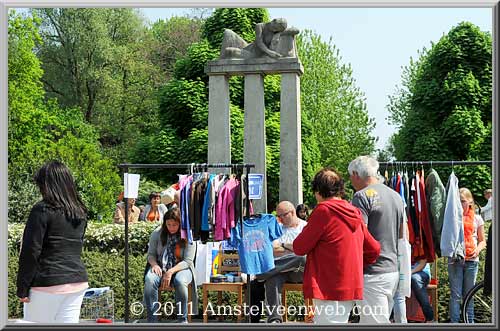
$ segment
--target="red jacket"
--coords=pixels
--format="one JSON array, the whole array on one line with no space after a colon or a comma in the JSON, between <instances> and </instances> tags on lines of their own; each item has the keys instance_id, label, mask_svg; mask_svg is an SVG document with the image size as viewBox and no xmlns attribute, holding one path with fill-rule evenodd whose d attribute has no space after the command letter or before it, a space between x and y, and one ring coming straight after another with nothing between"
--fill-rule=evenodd
<instances>
[{"instance_id":1,"label":"red jacket","mask_svg":"<svg viewBox=\"0 0 500 331\"><path fill-rule=\"evenodd\" d=\"M318 204L308 219L308 223L293 243L293 249L296 255L307 255L303 284L304 297L325 300L345 301L363 299L363 265L374 263L380 254L380 244L369 233L359 210L344 200L331 199Z\"/></svg>"}]
</instances>

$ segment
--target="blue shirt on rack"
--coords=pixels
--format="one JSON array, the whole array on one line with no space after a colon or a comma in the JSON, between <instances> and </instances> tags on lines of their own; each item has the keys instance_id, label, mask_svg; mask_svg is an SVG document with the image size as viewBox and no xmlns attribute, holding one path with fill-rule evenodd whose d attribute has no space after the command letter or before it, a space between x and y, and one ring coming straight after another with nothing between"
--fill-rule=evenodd
<instances>
[{"instance_id":1,"label":"blue shirt on rack","mask_svg":"<svg viewBox=\"0 0 500 331\"><path fill-rule=\"evenodd\" d=\"M243 221L243 237L241 234L241 224L238 222L236 226L232 229L231 240L231 245L238 248L241 271L250 275L257 275L269 271L275 267L274 263L273 248L272 242L282 235L282 230L274 215L270 214L261 214L257 217L253 216Z\"/></svg>"}]
</instances>

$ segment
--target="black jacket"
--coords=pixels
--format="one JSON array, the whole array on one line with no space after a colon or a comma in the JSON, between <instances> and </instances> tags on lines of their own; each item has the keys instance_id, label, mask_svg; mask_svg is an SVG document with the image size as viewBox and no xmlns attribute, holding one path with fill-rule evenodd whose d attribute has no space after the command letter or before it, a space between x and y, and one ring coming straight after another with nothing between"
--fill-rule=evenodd
<instances>
[{"instance_id":1,"label":"black jacket","mask_svg":"<svg viewBox=\"0 0 500 331\"><path fill-rule=\"evenodd\" d=\"M31 211L23 235L21 250L19 258L19 267L17 279L17 296L21 298L29 296L30 287L41 286L49 286L88 281L86 269L81 259L83 240L87 224L86 220L73 224L61 210L56 209L41 201L36 204Z\"/></svg>"}]
</instances>

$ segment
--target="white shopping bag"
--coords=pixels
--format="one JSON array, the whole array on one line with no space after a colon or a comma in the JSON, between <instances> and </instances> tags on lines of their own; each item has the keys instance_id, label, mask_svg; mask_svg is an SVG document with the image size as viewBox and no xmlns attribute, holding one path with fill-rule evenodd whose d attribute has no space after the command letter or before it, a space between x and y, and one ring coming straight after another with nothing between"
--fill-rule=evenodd
<instances>
[{"instance_id":1,"label":"white shopping bag","mask_svg":"<svg viewBox=\"0 0 500 331\"><path fill-rule=\"evenodd\" d=\"M206 244L202 244L201 241L198 241L197 249L197 253L195 266L196 280L198 286L200 286L204 283L210 282L210 276L213 275L213 268L214 252L215 254L219 251L220 242L207 242Z\"/></svg>"},{"instance_id":2,"label":"white shopping bag","mask_svg":"<svg viewBox=\"0 0 500 331\"><path fill-rule=\"evenodd\" d=\"M398 259L399 281L398 290L400 294L410 298L411 294L411 245L407 239L405 222L403 225L403 238L398 239L398 248L397 246L398 254Z\"/></svg>"}]
</instances>

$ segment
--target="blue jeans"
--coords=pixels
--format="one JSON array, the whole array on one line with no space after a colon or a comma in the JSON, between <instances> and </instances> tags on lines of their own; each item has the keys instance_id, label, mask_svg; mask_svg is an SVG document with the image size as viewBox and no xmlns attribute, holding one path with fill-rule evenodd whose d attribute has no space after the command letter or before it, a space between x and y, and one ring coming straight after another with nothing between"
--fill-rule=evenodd
<instances>
[{"instance_id":1,"label":"blue jeans","mask_svg":"<svg viewBox=\"0 0 500 331\"><path fill-rule=\"evenodd\" d=\"M467 293L475 284L478 268L478 261L452 261L449 257L448 262L448 269L450 288L451 295L450 293L449 309L450 319L452 323L458 323L460 320L460 308L463 298ZM474 307L472 301L466 309L471 319L467 322L473 323Z\"/></svg>"},{"instance_id":2,"label":"blue jeans","mask_svg":"<svg viewBox=\"0 0 500 331\"><path fill-rule=\"evenodd\" d=\"M427 290L427 286L431 280L429 276L426 272L420 271L411 275L411 290L417 301L421 307L425 317L426 321L432 321L434 318L433 309L429 301ZM395 323L407 323L406 310L406 301L404 296L398 291L397 291L394 297L394 305L393 310Z\"/></svg>"},{"instance_id":3,"label":"blue jeans","mask_svg":"<svg viewBox=\"0 0 500 331\"><path fill-rule=\"evenodd\" d=\"M413 273L411 277L411 288L412 292L420 305L424 314L426 321L432 321L434 318L433 309L429 301L429 295L428 297L427 287L430 281L430 277L427 273L423 271L418 271L420 272Z\"/></svg>"},{"instance_id":4,"label":"blue jeans","mask_svg":"<svg viewBox=\"0 0 500 331\"><path fill-rule=\"evenodd\" d=\"M177 312L178 322L186 322L188 313L188 287L193 278L190 269L185 269L175 273L172 277L171 282L175 290L175 308L180 306L181 311ZM147 323L154 323L158 322L158 315L154 315L154 313L163 314L163 307L159 307L158 300L158 289L161 283L161 278L150 269L145 276L144 300L147 313Z\"/></svg>"},{"instance_id":5,"label":"blue jeans","mask_svg":"<svg viewBox=\"0 0 500 331\"><path fill-rule=\"evenodd\" d=\"M393 312L394 322L397 323L407 323L406 310L406 298L405 296L401 294L399 290L397 290L395 294L393 299L394 301Z\"/></svg>"}]
</instances>

